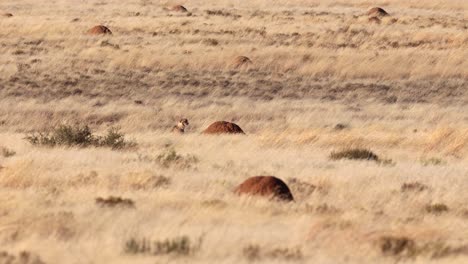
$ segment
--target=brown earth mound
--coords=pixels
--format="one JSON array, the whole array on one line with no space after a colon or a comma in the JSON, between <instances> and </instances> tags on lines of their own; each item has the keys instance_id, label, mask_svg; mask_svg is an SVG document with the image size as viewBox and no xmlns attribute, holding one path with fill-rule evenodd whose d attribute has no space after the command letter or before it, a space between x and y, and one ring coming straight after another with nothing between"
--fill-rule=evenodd
<instances>
[{"instance_id":1,"label":"brown earth mound","mask_svg":"<svg viewBox=\"0 0 468 264\"><path fill-rule=\"evenodd\" d=\"M273 176L255 176L246 180L235 189L234 192L239 195L244 195L242 194L250 195L263 196L272 198L284 201L293 201L294 199L288 186L280 179Z\"/></svg>"},{"instance_id":2,"label":"brown earth mound","mask_svg":"<svg viewBox=\"0 0 468 264\"><path fill-rule=\"evenodd\" d=\"M7 17L13 17L13 14L9 13L3 13L2 16Z\"/></svg>"},{"instance_id":3,"label":"brown earth mound","mask_svg":"<svg viewBox=\"0 0 468 264\"><path fill-rule=\"evenodd\" d=\"M170 11L179 12L188 12L188 11L184 6L180 5L173 5L175 6L171 6L168 8Z\"/></svg>"},{"instance_id":4,"label":"brown earth mound","mask_svg":"<svg viewBox=\"0 0 468 264\"><path fill-rule=\"evenodd\" d=\"M243 66L247 66L252 64L252 62L248 57L242 56L238 56L233 60L232 65L234 68L238 68Z\"/></svg>"},{"instance_id":5,"label":"brown earth mound","mask_svg":"<svg viewBox=\"0 0 468 264\"><path fill-rule=\"evenodd\" d=\"M373 7L375 8L371 8L367 13L367 15L372 16L388 16L389 14L383 9L379 7Z\"/></svg>"},{"instance_id":6,"label":"brown earth mound","mask_svg":"<svg viewBox=\"0 0 468 264\"><path fill-rule=\"evenodd\" d=\"M97 25L86 32L90 35L99 35L108 34L112 34L111 30L108 28L102 25Z\"/></svg>"},{"instance_id":7,"label":"brown earth mound","mask_svg":"<svg viewBox=\"0 0 468 264\"><path fill-rule=\"evenodd\" d=\"M371 23L380 24L381 22L381 20L377 17L371 17L367 20Z\"/></svg>"},{"instance_id":8,"label":"brown earth mound","mask_svg":"<svg viewBox=\"0 0 468 264\"><path fill-rule=\"evenodd\" d=\"M233 123L225 121L216 121L206 128L203 132L205 134L245 134L243 130L237 125Z\"/></svg>"}]
</instances>

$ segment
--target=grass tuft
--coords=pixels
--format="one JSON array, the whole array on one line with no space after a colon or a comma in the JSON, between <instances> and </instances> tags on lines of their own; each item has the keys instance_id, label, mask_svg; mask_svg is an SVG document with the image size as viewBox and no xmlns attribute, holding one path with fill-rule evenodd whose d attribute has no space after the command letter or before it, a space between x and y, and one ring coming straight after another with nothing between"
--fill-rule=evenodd
<instances>
[{"instance_id":1,"label":"grass tuft","mask_svg":"<svg viewBox=\"0 0 468 264\"><path fill-rule=\"evenodd\" d=\"M37 254L27 251L22 251L17 254L17 255L10 253L6 251L0 251L0 263L9 264L17 264L15 263L22 264L45 264L45 263Z\"/></svg>"},{"instance_id":2,"label":"grass tuft","mask_svg":"<svg viewBox=\"0 0 468 264\"><path fill-rule=\"evenodd\" d=\"M0 147L0 152L2 156L6 158L11 157L17 154L16 153L16 152L10 149L4 147Z\"/></svg>"},{"instance_id":3,"label":"grass tuft","mask_svg":"<svg viewBox=\"0 0 468 264\"><path fill-rule=\"evenodd\" d=\"M265 258L270 259L291 261L292 260L301 260L303 257L302 251L298 248L292 248L282 247L271 249L265 249L260 247L259 245L252 244L244 247L242 251L243 256L250 261L260 260Z\"/></svg>"},{"instance_id":4,"label":"grass tuft","mask_svg":"<svg viewBox=\"0 0 468 264\"><path fill-rule=\"evenodd\" d=\"M441 214L449 211L449 210L448 206L444 204L437 203L435 204L430 204L425 207L426 212L433 214Z\"/></svg>"},{"instance_id":5,"label":"grass tuft","mask_svg":"<svg viewBox=\"0 0 468 264\"><path fill-rule=\"evenodd\" d=\"M179 154L173 149L170 149L165 152L160 154L156 157L156 160L162 167L167 168L174 166L179 168L186 169L190 168L199 161L197 157L193 155L188 154L184 156Z\"/></svg>"},{"instance_id":6,"label":"grass tuft","mask_svg":"<svg viewBox=\"0 0 468 264\"><path fill-rule=\"evenodd\" d=\"M95 201L98 206L105 207L121 207L134 208L135 206L134 202L133 200L119 197L109 196L111 197L105 198L98 197Z\"/></svg>"},{"instance_id":7,"label":"grass tuft","mask_svg":"<svg viewBox=\"0 0 468 264\"><path fill-rule=\"evenodd\" d=\"M379 239L378 244L381 252L384 256L391 257L398 259L412 259L421 256L426 256L434 259L438 259L451 256L459 256L461 255L468 256L468 245L464 244L460 245L450 245L438 240L434 241L418 242L411 238L403 236L384 236Z\"/></svg>"},{"instance_id":8,"label":"grass tuft","mask_svg":"<svg viewBox=\"0 0 468 264\"><path fill-rule=\"evenodd\" d=\"M385 236L381 237L379 243L382 254L388 256L400 256L411 257L416 254L416 246L414 240L406 237Z\"/></svg>"},{"instance_id":9,"label":"grass tuft","mask_svg":"<svg viewBox=\"0 0 468 264\"><path fill-rule=\"evenodd\" d=\"M339 151L334 151L330 154L330 158L333 160L347 159L352 160L366 160L379 161L379 157L374 153L371 151L367 149L355 148L351 149L347 149Z\"/></svg>"},{"instance_id":10,"label":"grass tuft","mask_svg":"<svg viewBox=\"0 0 468 264\"><path fill-rule=\"evenodd\" d=\"M124 248L124 252L128 254L135 254L158 255L167 255L186 256L194 253L200 248L202 240L198 239L197 243L193 244L188 236L182 236L169 239L152 241L148 239L138 239L132 238L126 241Z\"/></svg>"},{"instance_id":11,"label":"grass tuft","mask_svg":"<svg viewBox=\"0 0 468 264\"><path fill-rule=\"evenodd\" d=\"M411 191L416 192L420 192L428 189L429 188L428 186L423 184L419 182L407 182L409 183L404 183L401 187L401 191L403 192L407 192Z\"/></svg>"},{"instance_id":12,"label":"grass tuft","mask_svg":"<svg viewBox=\"0 0 468 264\"><path fill-rule=\"evenodd\" d=\"M443 160L439 158L431 157L433 158L428 158L426 159L424 158L420 160L423 166L442 166L447 164L446 161Z\"/></svg>"}]
</instances>

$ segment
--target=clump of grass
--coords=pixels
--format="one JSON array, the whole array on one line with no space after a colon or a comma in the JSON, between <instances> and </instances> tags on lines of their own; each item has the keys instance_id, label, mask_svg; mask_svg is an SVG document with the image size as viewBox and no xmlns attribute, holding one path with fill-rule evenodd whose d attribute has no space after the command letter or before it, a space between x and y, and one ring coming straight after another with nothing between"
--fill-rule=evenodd
<instances>
[{"instance_id":1,"label":"clump of grass","mask_svg":"<svg viewBox=\"0 0 468 264\"><path fill-rule=\"evenodd\" d=\"M285 260L299 260L303 258L302 251L298 248L281 248L267 249L263 249L258 245L249 245L244 247L242 251L243 256L249 260L252 261L258 260L264 258L278 259Z\"/></svg>"},{"instance_id":2,"label":"clump of grass","mask_svg":"<svg viewBox=\"0 0 468 264\"><path fill-rule=\"evenodd\" d=\"M133 200L119 197L109 196L111 197L105 198L98 197L95 201L98 206L105 207L122 207L133 208L135 207L134 202Z\"/></svg>"},{"instance_id":3,"label":"clump of grass","mask_svg":"<svg viewBox=\"0 0 468 264\"><path fill-rule=\"evenodd\" d=\"M144 239L138 239L132 238L126 241L124 248L124 252L128 254L136 254L159 255L169 255L186 256L192 254L198 250L201 246L202 241L201 238L194 244L191 242L189 237L184 236L169 239L161 240L151 240L143 238Z\"/></svg>"},{"instance_id":4,"label":"clump of grass","mask_svg":"<svg viewBox=\"0 0 468 264\"><path fill-rule=\"evenodd\" d=\"M125 140L125 136L118 128L112 127L107 130L107 131L106 135L102 137L96 137L98 142L97 146L107 147L111 147L113 149L122 149L128 147L134 146L135 144L134 142L130 142Z\"/></svg>"},{"instance_id":5,"label":"clump of grass","mask_svg":"<svg viewBox=\"0 0 468 264\"><path fill-rule=\"evenodd\" d=\"M440 241L439 241L428 243L424 245L420 248L421 253L422 252L428 252L430 257L434 259L438 259L451 256L464 255L468 255L468 245L462 245L458 246L448 245L447 244Z\"/></svg>"},{"instance_id":6,"label":"clump of grass","mask_svg":"<svg viewBox=\"0 0 468 264\"><path fill-rule=\"evenodd\" d=\"M199 161L197 157L193 155L188 154L184 156L179 154L173 149L169 149L169 150L163 153L162 153L156 157L156 161L162 166L166 168L168 168L172 166L174 166L185 169L190 168Z\"/></svg>"},{"instance_id":7,"label":"clump of grass","mask_svg":"<svg viewBox=\"0 0 468 264\"><path fill-rule=\"evenodd\" d=\"M275 259L294 260L299 260L303 258L303 256L302 251L298 248L276 248L268 252L268 257Z\"/></svg>"},{"instance_id":8,"label":"clump of grass","mask_svg":"<svg viewBox=\"0 0 468 264\"><path fill-rule=\"evenodd\" d=\"M383 255L390 256L400 256L411 257L416 254L416 246L415 241L407 237L384 236L380 238L379 243L380 249Z\"/></svg>"},{"instance_id":9,"label":"clump of grass","mask_svg":"<svg viewBox=\"0 0 468 264\"><path fill-rule=\"evenodd\" d=\"M334 151L333 150L329 157L333 160L347 159L352 160L366 160L379 161L379 157L374 153L371 151L367 149L357 148L350 148L352 149L347 149L339 151Z\"/></svg>"},{"instance_id":10,"label":"clump of grass","mask_svg":"<svg viewBox=\"0 0 468 264\"><path fill-rule=\"evenodd\" d=\"M171 184L171 179L163 175L151 175L150 177L146 177L140 180L135 181L131 183L130 187L134 190L148 190L158 188L165 188Z\"/></svg>"},{"instance_id":11,"label":"clump of grass","mask_svg":"<svg viewBox=\"0 0 468 264\"><path fill-rule=\"evenodd\" d=\"M108 129L106 134L103 136L94 135L90 128L86 125L83 126L79 125L60 125L45 132L34 133L25 137L32 145L36 145L52 147L59 146L66 146L70 147L74 146L81 147L109 147L113 149L121 149L134 146L137 144L126 140L124 134L120 132L118 128L113 127Z\"/></svg>"},{"instance_id":12,"label":"clump of grass","mask_svg":"<svg viewBox=\"0 0 468 264\"><path fill-rule=\"evenodd\" d=\"M6 158L14 156L16 153L16 152L5 147L0 147L0 152L2 156Z\"/></svg>"},{"instance_id":13,"label":"clump of grass","mask_svg":"<svg viewBox=\"0 0 468 264\"><path fill-rule=\"evenodd\" d=\"M396 163L391 159L383 159L379 158L377 161L380 165L385 166L387 166L392 167L396 165Z\"/></svg>"},{"instance_id":14,"label":"clump of grass","mask_svg":"<svg viewBox=\"0 0 468 264\"><path fill-rule=\"evenodd\" d=\"M12 254L6 251L0 251L0 263L10 263L12 264L16 263L29 264L27 263L36 264L45 264L39 256L35 254L28 251L22 251L17 255Z\"/></svg>"},{"instance_id":15,"label":"clump of grass","mask_svg":"<svg viewBox=\"0 0 468 264\"><path fill-rule=\"evenodd\" d=\"M432 157L430 158L424 158L420 160L423 166L441 166L446 164L447 163L443 160L439 158Z\"/></svg>"},{"instance_id":16,"label":"clump of grass","mask_svg":"<svg viewBox=\"0 0 468 264\"><path fill-rule=\"evenodd\" d=\"M447 244L442 241L435 241L417 242L413 239L403 236L384 236L379 239L378 244L381 252L384 256L393 257L398 259L411 258L415 258L419 256L427 256L434 259L438 259L451 256L464 255L468 255L468 245L462 245L456 246Z\"/></svg>"},{"instance_id":17,"label":"clump of grass","mask_svg":"<svg viewBox=\"0 0 468 264\"><path fill-rule=\"evenodd\" d=\"M243 256L249 260L253 261L254 260L260 259L261 255L260 254L260 247L257 245L249 245L245 247L244 247L242 251Z\"/></svg>"},{"instance_id":18,"label":"clump of grass","mask_svg":"<svg viewBox=\"0 0 468 264\"><path fill-rule=\"evenodd\" d=\"M299 193L302 195L306 196L306 197L311 195L314 191L316 191L318 187L315 185L311 184L307 182L302 181L296 178L288 178L288 183L291 188L295 190L294 194L295 193Z\"/></svg>"},{"instance_id":19,"label":"clump of grass","mask_svg":"<svg viewBox=\"0 0 468 264\"><path fill-rule=\"evenodd\" d=\"M407 182L409 183L404 183L401 187L401 191L404 192L412 191L416 192L420 192L428 189L428 186L423 184L419 182Z\"/></svg>"},{"instance_id":20,"label":"clump of grass","mask_svg":"<svg viewBox=\"0 0 468 264\"><path fill-rule=\"evenodd\" d=\"M441 214L449 211L449 209L447 205L439 203L435 203L437 204L430 204L425 207L426 212L433 214Z\"/></svg>"},{"instance_id":21,"label":"clump of grass","mask_svg":"<svg viewBox=\"0 0 468 264\"><path fill-rule=\"evenodd\" d=\"M225 208L228 204L225 202L221 200L217 199L212 199L214 200L207 200L202 202L201 204L202 206L218 208L219 209Z\"/></svg>"},{"instance_id":22,"label":"clump of grass","mask_svg":"<svg viewBox=\"0 0 468 264\"><path fill-rule=\"evenodd\" d=\"M339 209L334 206L330 205L326 203L316 205L306 204L305 210L308 212L320 214L335 214L340 213L340 209Z\"/></svg>"},{"instance_id":23,"label":"clump of grass","mask_svg":"<svg viewBox=\"0 0 468 264\"><path fill-rule=\"evenodd\" d=\"M53 128L51 132L43 132L35 133L26 137L26 138L31 144L36 145L50 146L51 147L64 145L67 146L76 146L85 147L97 144L96 140L88 126L82 126L60 125L54 128Z\"/></svg>"},{"instance_id":24,"label":"clump of grass","mask_svg":"<svg viewBox=\"0 0 468 264\"><path fill-rule=\"evenodd\" d=\"M204 39L203 42L203 44L210 46L217 46L219 43L219 41L215 39L209 38L208 39Z\"/></svg>"},{"instance_id":25,"label":"clump of grass","mask_svg":"<svg viewBox=\"0 0 468 264\"><path fill-rule=\"evenodd\" d=\"M339 123L334 126L334 130L340 131L345 129L349 127L347 124Z\"/></svg>"}]
</instances>

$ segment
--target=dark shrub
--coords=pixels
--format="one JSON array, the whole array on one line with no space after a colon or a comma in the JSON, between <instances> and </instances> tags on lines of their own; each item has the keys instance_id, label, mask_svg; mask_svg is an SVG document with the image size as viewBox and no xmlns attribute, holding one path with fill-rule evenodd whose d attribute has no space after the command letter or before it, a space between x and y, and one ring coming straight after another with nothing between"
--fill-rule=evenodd
<instances>
[{"instance_id":1,"label":"dark shrub","mask_svg":"<svg viewBox=\"0 0 468 264\"><path fill-rule=\"evenodd\" d=\"M31 144L36 145L52 147L59 146L69 146L88 147L92 146L97 147L109 147L113 149L120 149L128 147L135 146L134 142L125 141L124 134L119 131L119 129L113 127L108 129L106 136L97 136L93 134L90 128L86 125L82 126L78 125L60 125L45 132L34 133L25 137Z\"/></svg>"},{"instance_id":2,"label":"dark shrub","mask_svg":"<svg viewBox=\"0 0 468 264\"><path fill-rule=\"evenodd\" d=\"M333 160L345 159L356 160L370 160L377 161L380 159L379 158L376 154L371 151L367 149L355 148L351 149L349 149L338 151L334 151L330 154L330 158Z\"/></svg>"}]
</instances>

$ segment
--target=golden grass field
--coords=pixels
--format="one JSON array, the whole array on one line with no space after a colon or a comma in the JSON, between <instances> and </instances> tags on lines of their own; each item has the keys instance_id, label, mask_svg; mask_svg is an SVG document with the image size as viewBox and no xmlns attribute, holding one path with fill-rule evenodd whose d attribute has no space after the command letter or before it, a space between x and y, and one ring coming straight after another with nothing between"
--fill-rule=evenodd
<instances>
[{"instance_id":1,"label":"golden grass field","mask_svg":"<svg viewBox=\"0 0 468 264\"><path fill-rule=\"evenodd\" d=\"M0 263L295 263L468 263L468 2L464 0L410 0L376 1L360 0L222 1L206 0L175 2L143 0L1 0L0 13ZM60 124L86 124L99 135L116 126L137 146L126 149L33 146L24 137ZM232 194L235 187L249 177L257 175L274 175L288 183L296 202L289 203ZM366 148L377 154L382 161L331 160L330 152L348 148ZM199 133L216 119L236 122L247 135L210 136ZM131 200L133 206L103 206L95 200L112 196ZM383 7L391 16L381 18L380 24L370 22L366 11L375 6ZM85 34L92 26L105 24L114 34L99 36ZM184 135L170 133L180 118L187 118L191 124ZM248 56L253 64L235 67L233 61L236 56ZM189 12L170 11L170 5L182 4Z\"/></svg>"}]
</instances>

